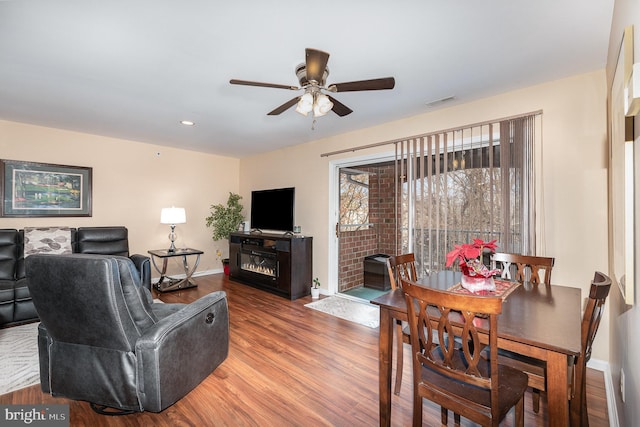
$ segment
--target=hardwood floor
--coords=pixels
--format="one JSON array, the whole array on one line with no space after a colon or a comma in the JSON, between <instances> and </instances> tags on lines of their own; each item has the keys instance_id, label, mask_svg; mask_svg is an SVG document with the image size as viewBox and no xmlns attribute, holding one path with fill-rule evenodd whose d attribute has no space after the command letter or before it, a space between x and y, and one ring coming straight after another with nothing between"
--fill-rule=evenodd
<instances>
[{"instance_id":1,"label":"hardwood floor","mask_svg":"<svg viewBox=\"0 0 640 427\"><path fill-rule=\"evenodd\" d=\"M123 416L104 416L94 413L87 403L54 397L42 393L38 385L0 396L0 404L70 404L71 426L289 426L378 426L378 330L359 325L304 307L311 297L291 301L228 280L221 274L195 278L199 287L158 295L164 302L190 302L211 291L222 289L227 292L230 316L230 350L228 359L188 395L160 414L147 412ZM599 371L589 370L587 381L588 402L591 427L609 426L603 376ZM409 352L405 351L405 368L401 394L392 398L392 426L411 426L412 394ZM543 394L540 414L531 412L531 395L525 395L525 426L546 426L546 398ZM424 426L440 425L439 409L425 401ZM513 426L513 417L510 413L503 425ZM463 419L462 426L473 425ZM175 363L190 363L187 359Z\"/></svg>"}]
</instances>

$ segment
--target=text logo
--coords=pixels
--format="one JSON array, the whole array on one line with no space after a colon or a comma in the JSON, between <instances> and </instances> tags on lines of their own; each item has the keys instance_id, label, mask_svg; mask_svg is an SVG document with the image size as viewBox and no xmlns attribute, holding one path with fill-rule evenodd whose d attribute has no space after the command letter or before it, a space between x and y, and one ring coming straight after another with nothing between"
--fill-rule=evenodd
<instances>
[{"instance_id":1,"label":"text logo","mask_svg":"<svg viewBox=\"0 0 640 427\"><path fill-rule=\"evenodd\" d=\"M0 405L0 427L11 426L27 426L50 427L69 427L69 405Z\"/></svg>"}]
</instances>

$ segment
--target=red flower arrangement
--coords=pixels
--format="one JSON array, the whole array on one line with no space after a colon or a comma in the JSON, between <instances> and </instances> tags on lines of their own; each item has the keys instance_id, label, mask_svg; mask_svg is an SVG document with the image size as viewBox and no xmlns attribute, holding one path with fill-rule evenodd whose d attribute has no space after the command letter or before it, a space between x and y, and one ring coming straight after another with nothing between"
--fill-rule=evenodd
<instances>
[{"instance_id":1,"label":"red flower arrangement","mask_svg":"<svg viewBox=\"0 0 640 427\"><path fill-rule=\"evenodd\" d=\"M480 258L486 248L490 253L494 253L497 247L496 240L485 242L480 239L474 239L472 244L455 245L454 249L447 254L446 268L450 266L458 259L460 270L465 276L489 278L501 271L499 269L489 270L482 262Z\"/></svg>"}]
</instances>

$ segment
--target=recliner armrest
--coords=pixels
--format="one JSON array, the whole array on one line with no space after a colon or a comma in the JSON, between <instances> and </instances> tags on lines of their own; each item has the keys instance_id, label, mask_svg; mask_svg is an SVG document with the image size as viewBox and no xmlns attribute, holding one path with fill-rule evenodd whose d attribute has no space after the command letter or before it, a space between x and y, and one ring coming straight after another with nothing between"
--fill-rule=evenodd
<instances>
[{"instance_id":1,"label":"recliner armrest","mask_svg":"<svg viewBox=\"0 0 640 427\"><path fill-rule=\"evenodd\" d=\"M148 411L159 412L174 403L195 387L227 358L229 347L229 321L226 295L225 291L217 291L204 296L186 306L181 310L161 320L143 333L136 343L135 350L140 378L138 391L142 405Z\"/></svg>"},{"instance_id":2,"label":"recliner armrest","mask_svg":"<svg viewBox=\"0 0 640 427\"><path fill-rule=\"evenodd\" d=\"M139 271L141 284L146 289L152 290L151 281L150 258L144 255L138 254L133 254L128 257L132 260L137 270Z\"/></svg>"}]
</instances>

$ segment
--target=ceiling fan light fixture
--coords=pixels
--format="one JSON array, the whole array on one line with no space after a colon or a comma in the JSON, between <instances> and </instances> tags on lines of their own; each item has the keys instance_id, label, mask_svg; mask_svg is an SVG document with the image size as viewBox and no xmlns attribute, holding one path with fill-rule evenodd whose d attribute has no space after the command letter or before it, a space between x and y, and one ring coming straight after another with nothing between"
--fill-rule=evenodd
<instances>
[{"instance_id":1,"label":"ceiling fan light fixture","mask_svg":"<svg viewBox=\"0 0 640 427\"><path fill-rule=\"evenodd\" d=\"M308 111L307 111L299 104L301 104L300 101L296 107L295 111L299 113L304 116L306 116L308 115Z\"/></svg>"},{"instance_id":2,"label":"ceiling fan light fixture","mask_svg":"<svg viewBox=\"0 0 640 427\"><path fill-rule=\"evenodd\" d=\"M300 99L297 104L296 111L297 112L305 116L313 110L314 101L314 97L310 92L306 92Z\"/></svg>"},{"instance_id":3,"label":"ceiling fan light fixture","mask_svg":"<svg viewBox=\"0 0 640 427\"><path fill-rule=\"evenodd\" d=\"M316 98L313 109L315 117L320 117L326 115L333 108L333 104L325 94L319 93L316 96Z\"/></svg>"},{"instance_id":4,"label":"ceiling fan light fixture","mask_svg":"<svg viewBox=\"0 0 640 427\"><path fill-rule=\"evenodd\" d=\"M327 114L324 112L320 109L318 105L314 105L314 107L313 111L314 117L321 117Z\"/></svg>"}]
</instances>

